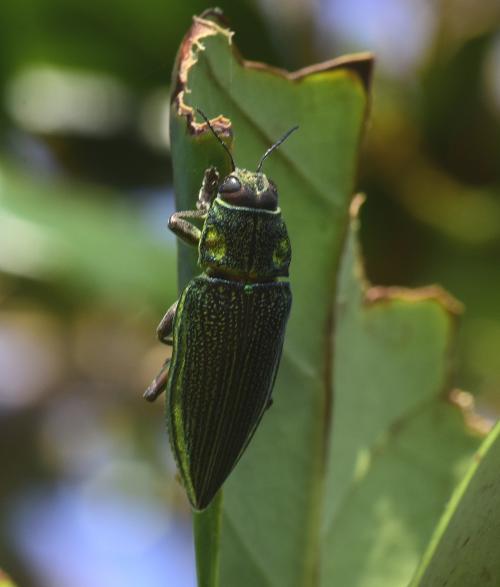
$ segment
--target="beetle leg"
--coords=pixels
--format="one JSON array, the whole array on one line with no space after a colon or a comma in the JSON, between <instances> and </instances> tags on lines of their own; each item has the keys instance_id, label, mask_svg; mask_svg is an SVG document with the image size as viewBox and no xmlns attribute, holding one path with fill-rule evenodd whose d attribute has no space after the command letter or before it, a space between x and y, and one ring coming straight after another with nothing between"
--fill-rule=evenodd
<instances>
[{"instance_id":1,"label":"beetle leg","mask_svg":"<svg viewBox=\"0 0 500 587\"><path fill-rule=\"evenodd\" d=\"M187 243L194 246L198 246L201 234L201 230L189 221L192 220L204 220L209 209L213 201L217 194L219 179L219 172L215 167L211 166L205 170L196 205L197 210L175 212L170 218L168 225L170 230L172 230L176 235Z\"/></svg>"},{"instance_id":2,"label":"beetle leg","mask_svg":"<svg viewBox=\"0 0 500 587\"><path fill-rule=\"evenodd\" d=\"M205 170L203 179L196 205L197 210L202 210L207 212L216 196L220 177L217 169L213 165Z\"/></svg>"},{"instance_id":3,"label":"beetle leg","mask_svg":"<svg viewBox=\"0 0 500 587\"><path fill-rule=\"evenodd\" d=\"M169 229L180 238L188 244L195 246L198 246L202 231L188 220L203 220L206 216L206 210L192 210L190 211L182 211L176 212L169 217L168 225Z\"/></svg>"},{"instance_id":4,"label":"beetle leg","mask_svg":"<svg viewBox=\"0 0 500 587\"><path fill-rule=\"evenodd\" d=\"M157 327L157 334L160 341L168 345L172 346L172 341L173 323L178 303L178 299L167 311Z\"/></svg>"},{"instance_id":5,"label":"beetle leg","mask_svg":"<svg viewBox=\"0 0 500 587\"><path fill-rule=\"evenodd\" d=\"M152 402L154 401L165 391L168 379L169 369L169 365L171 361L170 357L166 359L166 360L157 376L156 376L143 395L146 400Z\"/></svg>"},{"instance_id":6,"label":"beetle leg","mask_svg":"<svg viewBox=\"0 0 500 587\"><path fill-rule=\"evenodd\" d=\"M150 402L155 401L160 394L165 390L168 379L169 366L171 359L169 356L166 360L159 373L144 393L143 397ZM172 346L172 338L173 324L178 303L178 299L167 311L157 327L157 332L159 340L165 344Z\"/></svg>"}]
</instances>

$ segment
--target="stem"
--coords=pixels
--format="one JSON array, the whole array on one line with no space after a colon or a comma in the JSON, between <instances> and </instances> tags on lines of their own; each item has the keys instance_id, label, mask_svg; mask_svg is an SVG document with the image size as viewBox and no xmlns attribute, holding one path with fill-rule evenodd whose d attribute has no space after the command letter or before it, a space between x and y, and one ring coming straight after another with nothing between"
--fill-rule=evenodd
<instances>
[{"instance_id":1,"label":"stem","mask_svg":"<svg viewBox=\"0 0 500 587\"><path fill-rule=\"evenodd\" d=\"M219 583L219 544L222 508L222 490L220 490L210 506L205 510L201 512L193 512L193 524L196 559L196 563L198 583L198 587L218 587Z\"/></svg>"}]
</instances>

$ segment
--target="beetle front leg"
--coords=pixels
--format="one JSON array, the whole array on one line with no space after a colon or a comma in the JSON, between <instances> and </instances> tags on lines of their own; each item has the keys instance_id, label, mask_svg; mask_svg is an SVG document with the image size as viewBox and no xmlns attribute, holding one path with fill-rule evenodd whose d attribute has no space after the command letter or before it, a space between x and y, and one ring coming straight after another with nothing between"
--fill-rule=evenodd
<instances>
[{"instance_id":1,"label":"beetle front leg","mask_svg":"<svg viewBox=\"0 0 500 587\"><path fill-rule=\"evenodd\" d=\"M219 179L219 171L213 166L205 170L196 205L197 210L175 212L170 218L168 223L169 229L173 231L176 235L187 243L194 246L198 246L202 231L189 221L192 220L204 220L211 205L217 194Z\"/></svg>"},{"instance_id":2,"label":"beetle front leg","mask_svg":"<svg viewBox=\"0 0 500 587\"><path fill-rule=\"evenodd\" d=\"M201 230L188 220L203 220L206 216L206 211L202 210L195 210L193 211L182 211L176 212L170 216L168 223L169 229L186 243L197 247L201 236Z\"/></svg>"},{"instance_id":3,"label":"beetle front leg","mask_svg":"<svg viewBox=\"0 0 500 587\"><path fill-rule=\"evenodd\" d=\"M213 165L205 170L201 188L198 195L198 199L196 205L197 210L202 210L206 212L208 211L217 194L220 176L218 170Z\"/></svg>"}]
</instances>

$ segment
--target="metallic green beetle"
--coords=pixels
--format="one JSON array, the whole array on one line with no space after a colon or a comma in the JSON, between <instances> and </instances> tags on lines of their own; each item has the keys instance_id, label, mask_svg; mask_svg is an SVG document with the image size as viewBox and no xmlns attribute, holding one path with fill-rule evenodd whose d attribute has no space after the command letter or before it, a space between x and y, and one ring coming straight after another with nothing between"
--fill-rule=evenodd
<instances>
[{"instance_id":1,"label":"metallic green beetle","mask_svg":"<svg viewBox=\"0 0 500 587\"><path fill-rule=\"evenodd\" d=\"M157 330L160 341L172 346L172 355L143 396L152 402L165 390L167 398L167 423L170 441L184 487L193 508L201 511L209 505L248 445L265 411L272 404L271 395L282 351L285 328L291 306L291 290L287 278L291 255L291 245L278 203L277 188L261 171L264 159L298 127L291 129L262 156L256 172L236 168L230 152L202 112L198 111L231 159L232 171L219 185L219 172L213 167L206 169L195 211L175 212L169 219L169 228L180 238L199 249L198 263L204 272L188 283L179 300L168 309ZM201 230L191 222L204 221Z\"/></svg>"}]
</instances>

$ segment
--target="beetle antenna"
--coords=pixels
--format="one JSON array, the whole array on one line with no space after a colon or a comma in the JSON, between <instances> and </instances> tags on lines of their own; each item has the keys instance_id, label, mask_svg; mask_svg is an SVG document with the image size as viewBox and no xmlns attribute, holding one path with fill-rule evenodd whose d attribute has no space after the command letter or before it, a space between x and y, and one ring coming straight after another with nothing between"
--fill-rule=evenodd
<instances>
[{"instance_id":1,"label":"beetle antenna","mask_svg":"<svg viewBox=\"0 0 500 587\"><path fill-rule=\"evenodd\" d=\"M196 108L196 110L202 117L207 124L209 128L219 142L222 146L229 156L231 161L232 167L232 171L234 171L236 167L231 153L229 149L222 139L221 138L215 131L210 122L208 118L200 109Z\"/></svg>"},{"instance_id":2,"label":"beetle antenna","mask_svg":"<svg viewBox=\"0 0 500 587\"><path fill-rule=\"evenodd\" d=\"M285 133L282 137L269 148L267 150L262 157L259 162L257 169L257 173L260 173L263 163L268 156L278 147L295 131L300 127L297 125L292 128Z\"/></svg>"}]
</instances>

